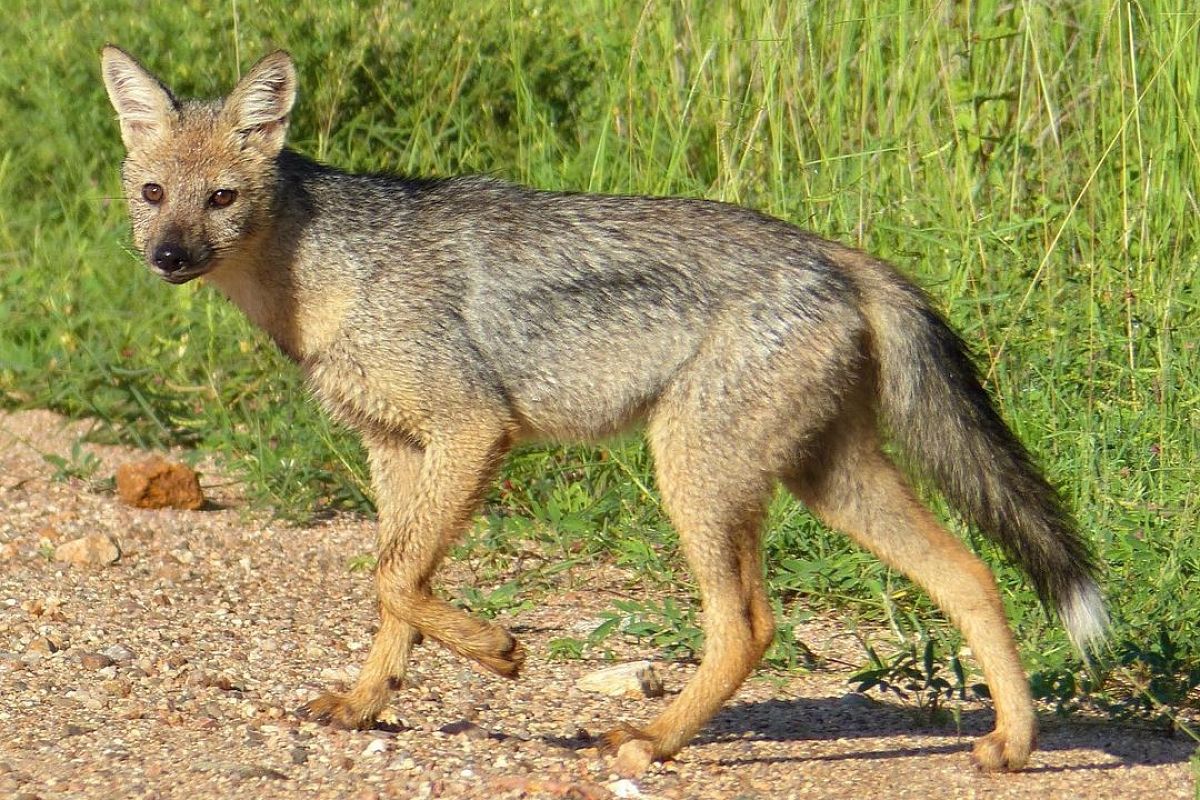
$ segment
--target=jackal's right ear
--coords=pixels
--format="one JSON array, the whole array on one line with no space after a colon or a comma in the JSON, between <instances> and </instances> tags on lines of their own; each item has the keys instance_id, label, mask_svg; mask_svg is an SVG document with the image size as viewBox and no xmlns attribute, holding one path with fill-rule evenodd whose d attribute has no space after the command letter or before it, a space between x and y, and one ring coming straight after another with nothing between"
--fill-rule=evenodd
<instances>
[{"instance_id":1,"label":"jackal's right ear","mask_svg":"<svg viewBox=\"0 0 1200 800\"><path fill-rule=\"evenodd\" d=\"M106 45L102 51L102 74L109 98L118 114L122 137L127 149L133 150L163 132L178 114L178 103L168 89L129 54L114 45Z\"/></svg>"},{"instance_id":2,"label":"jackal's right ear","mask_svg":"<svg viewBox=\"0 0 1200 800\"><path fill-rule=\"evenodd\" d=\"M287 51L278 50L264 57L252 66L226 99L223 114L236 133L242 138L243 146L256 148L269 157L277 155L284 145L289 115L296 99L297 79L294 65Z\"/></svg>"}]
</instances>

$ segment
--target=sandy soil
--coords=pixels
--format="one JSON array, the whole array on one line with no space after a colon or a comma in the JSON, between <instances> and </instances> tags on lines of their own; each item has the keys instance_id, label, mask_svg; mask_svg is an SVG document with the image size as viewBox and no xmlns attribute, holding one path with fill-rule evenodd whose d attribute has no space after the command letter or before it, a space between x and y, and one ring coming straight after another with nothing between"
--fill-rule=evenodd
<instances>
[{"instance_id":1,"label":"sandy soil","mask_svg":"<svg viewBox=\"0 0 1200 800\"><path fill-rule=\"evenodd\" d=\"M398 722L385 730L349 733L298 720L293 709L328 685L352 681L375 624L369 574L349 572L348 562L371 547L371 524L351 517L299 529L245 509L229 486L208 486L211 503L200 512L138 511L79 480L57 481L45 454L68 455L85 428L40 411L0 417L0 798L269 798L741 798L1182 798L1194 796L1190 741L1112 723L1044 718L1040 746L1026 772L982 776L968 758L973 737L990 729L993 714L983 706L964 706L960 723L932 725L904 706L854 693L839 669L755 677L680 757L636 780L619 780L585 738L619 721L646 721L679 689L694 666L659 662L666 698L614 699L577 690L574 680L606 663L549 660L548 640L591 630L615 593L636 593L630 577L605 566L563 574L561 589L538 596L535 608L501 618L526 644L530 655L523 678L511 683L479 672L432 645L417 648L411 684L394 698ZM110 566L72 567L50 558L55 545L98 531L115 537L123 554ZM804 632L806 643L821 655L847 647L835 620L823 620ZM138 452L89 445L106 477ZM472 580L462 565L448 566L446 582ZM617 654L630 659L654 655L631 646Z\"/></svg>"}]
</instances>

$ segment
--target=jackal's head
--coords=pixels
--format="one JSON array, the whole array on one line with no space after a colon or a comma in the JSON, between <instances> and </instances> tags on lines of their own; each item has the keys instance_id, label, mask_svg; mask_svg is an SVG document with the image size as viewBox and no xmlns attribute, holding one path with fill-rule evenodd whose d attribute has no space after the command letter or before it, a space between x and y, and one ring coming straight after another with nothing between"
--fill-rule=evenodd
<instances>
[{"instance_id":1,"label":"jackal's head","mask_svg":"<svg viewBox=\"0 0 1200 800\"><path fill-rule=\"evenodd\" d=\"M102 50L102 71L109 98L116 109L127 154L123 166L123 186L129 204L134 241L155 274L172 283L183 283L218 268L223 261L235 260L269 224L275 199L276 159L283 147L289 115L296 95L296 74L287 52L276 51L257 62L225 99L210 102L178 101L168 88L123 50L110 45Z\"/></svg>"}]
</instances>

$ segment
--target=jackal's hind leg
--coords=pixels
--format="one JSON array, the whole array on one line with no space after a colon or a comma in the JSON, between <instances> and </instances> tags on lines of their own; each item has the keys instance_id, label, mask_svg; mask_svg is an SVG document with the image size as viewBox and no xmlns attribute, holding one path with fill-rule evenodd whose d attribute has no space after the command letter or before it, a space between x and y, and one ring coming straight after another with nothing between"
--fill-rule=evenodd
<instances>
[{"instance_id":1,"label":"jackal's hind leg","mask_svg":"<svg viewBox=\"0 0 1200 800\"><path fill-rule=\"evenodd\" d=\"M1019 769L1025 765L1036 741L1036 723L1029 685L1021 664L991 571L958 540L941 526L914 494L906 480L881 450L873 422L864 414L833 425L829 443L800 471L785 483L815 514L832 527L842 531L923 588L961 630L984 674L996 708L996 729L976 743L973 754L978 765L985 770Z\"/></svg>"}]
</instances>

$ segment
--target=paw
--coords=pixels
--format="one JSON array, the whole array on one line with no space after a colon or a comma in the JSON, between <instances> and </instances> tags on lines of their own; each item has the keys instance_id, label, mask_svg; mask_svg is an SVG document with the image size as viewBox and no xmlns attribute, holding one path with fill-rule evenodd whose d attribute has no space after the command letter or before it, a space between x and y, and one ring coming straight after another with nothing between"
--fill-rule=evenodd
<instances>
[{"instance_id":1,"label":"paw","mask_svg":"<svg viewBox=\"0 0 1200 800\"><path fill-rule=\"evenodd\" d=\"M1011 735L1002 730L998 729L976 741L973 751L973 759L980 769L987 772L1006 771L1017 771L1024 767L1034 746L1033 735L1019 736Z\"/></svg>"},{"instance_id":2,"label":"paw","mask_svg":"<svg viewBox=\"0 0 1200 800\"><path fill-rule=\"evenodd\" d=\"M611 766L612 771L623 777L634 778L642 776L655 760L662 760L653 739L643 730L627 725L622 725L617 728L607 732L600 737L598 745L602 753L615 756Z\"/></svg>"},{"instance_id":3,"label":"paw","mask_svg":"<svg viewBox=\"0 0 1200 800\"><path fill-rule=\"evenodd\" d=\"M603 755L615 755L623 745L636 740L653 744L653 738L642 729L623 723L617 727L602 734L597 740L597 747Z\"/></svg>"},{"instance_id":4,"label":"paw","mask_svg":"<svg viewBox=\"0 0 1200 800\"><path fill-rule=\"evenodd\" d=\"M477 662L489 670L503 677L513 679L517 678L526 656L524 647L506 631L498 627L489 628L489 641L483 643L472 642L470 648L463 648L463 654Z\"/></svg>"},{"instance_id":5,"label":"paw","mask_svg":"<svg viewBox=\"0 0 1200 800\"><path fill-rule=\"evenodd\" d=\"M379 712L371 705L365 706L352 700L350 695L330 692L326 692L298 709L297 715L302 718L325 723L338 728L353 730L362 730L370 728L375 724Z\"/></svg>"}]
</instances>

